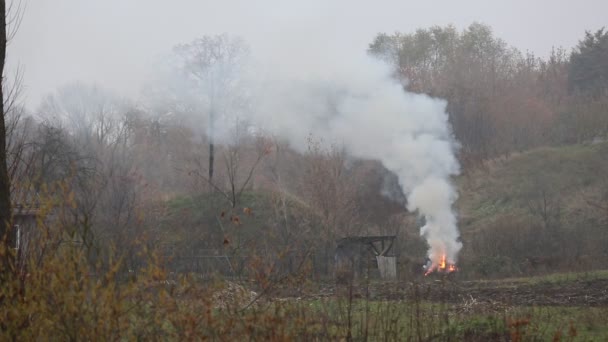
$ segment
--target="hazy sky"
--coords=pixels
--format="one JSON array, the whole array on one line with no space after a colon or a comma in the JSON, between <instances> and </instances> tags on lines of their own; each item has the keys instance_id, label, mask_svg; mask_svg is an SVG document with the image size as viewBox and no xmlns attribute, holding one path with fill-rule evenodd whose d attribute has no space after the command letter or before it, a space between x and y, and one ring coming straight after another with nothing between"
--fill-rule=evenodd
<instances>
[{"instance_id":1,"label":"hazy sky","mask_svg":"<svg viewBox=\"0 0 608 342\"><path fill-rule=\"evenodd\" d=\"M19 64L23 67L27 101L30 106L35 106L43 95L65 83L77 80L92 81L131 95L136 95L142 81L147 77L150 66L160 54L169 50L176 43L187 42L200 35L224 33L241 35L249 42L255 55L264 59L305 61L309 57L314 60L320 58L343 58L350 53L363 53L377 32L410 32L420 27L453 24L460 29L475 21L491 25L497 35L523 51L530 50L539 55L547 55L553 46L562 46L570 49L583 35L586 29L595 30L608 25L608 0L579 0L575 1L553 0L419 0L415 1L313 0L297 1L277 0L221 1L191 0L24 0L28 3L25 16L16 38L9 44L9 73Z\"/></svg>"}]
</instances>

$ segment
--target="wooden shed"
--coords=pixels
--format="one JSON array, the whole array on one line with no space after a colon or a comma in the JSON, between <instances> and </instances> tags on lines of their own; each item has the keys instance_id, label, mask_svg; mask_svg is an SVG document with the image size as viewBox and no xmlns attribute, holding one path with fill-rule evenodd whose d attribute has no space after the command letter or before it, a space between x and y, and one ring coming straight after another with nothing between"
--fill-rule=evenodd
<instances>
[{"instance_id":1,"label":"wooden shed","mask_svg":"<svg viewBox=\"0 0 608 342\"><path fill-rule=\"evenodd\" d=\"M376 275L383 279L396 279L396 270L397 256L395 252L396 235L390 235L388 236L355 236L342 238L336 241L335 262L335 275L338 282L347 282L358 278L362 275Z\"/></svg>"},{"instance_id":2,"label":"wooden shed","mask_svg":"<svg viewBox=\"0 0 608 342\"><path fill-rule=\"evenodd\" d=\"M11 240L13 243L13 247L18 251L18 255L20 255L22 250L27 249L27 246L37 225L37 218L41 210L37 207L26 206L18 204L14 204L12 208L13 227Z\"/></svg>"}]
</instances>

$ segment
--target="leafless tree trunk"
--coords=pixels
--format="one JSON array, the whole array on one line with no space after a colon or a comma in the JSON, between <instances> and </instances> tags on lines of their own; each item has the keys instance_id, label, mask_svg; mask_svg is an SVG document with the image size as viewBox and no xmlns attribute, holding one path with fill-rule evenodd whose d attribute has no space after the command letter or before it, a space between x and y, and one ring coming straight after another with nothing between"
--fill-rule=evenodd
<instances>
[{"instance_id":1,"label":"leafless tree trunk","mask_svg":"<svg viewBox=\"0 0 608 342\"><path fill-rule=\"evenodd\" d=\"M214 168L215 149L214 142L214 133L213 124L214 116L213 109L212 107L209 116L209 128L208 132L209 146L209 159L208 174L209 184L212 184L213 180ZM210 190L213 190L213 187L210 186Z\"/></svg>"},{"instance_id":2,"label":"leafless tree trunk","mask_svg":"<svg viewBox=\"0 0 608 342\"><path fill-rule=\"evenodd\" d=\"M205 36L195 40L188 44L177 45L174 49L177 55L182 59L180 69L196 81L194 85L201 92L201 100L207 103L209 120L208 125L207 136L209 143L209 152L208 179L211 191L216 190L212 185L215 168L215 120L219 119L229 110L226 106L227 102L234 101L240 96L237 81L240 77L244 61L248 55L248 47L240 38L231 38L225 34L216 36Z\"/></svg>"},{"instance_id":3,"label":"leafless tree trunk","mask_svg":"<svg viewBox=\"0 0 608 342\"><path fill-rule=\"evenodd\" d=\"M8 247L12 246L10 235L11 207L10 204L10 186L7 167L6 138L4 96L2 88L0 85L0 177L0 238L3 238L3 243ZM6 34L6 5L5 0L0 0L0 80L4 80L4 69L6 54L7 37ZM1 269L5 270L10 263L11 253L6 253L1 263L3 264ZM4 278L0 276L0 279Z\"/></svg>"},{"instance_id":4,"label":"leafless tree trunk","mask_svg":"<svg viewBox=\"0 0 608 342\"><path fill-rule=\"evenodd\" d=\"M233 146L227 146L225 152L223 152L225 168L228 179L227 189L220 184L211 180L210 175L206 176L198 170L202 169L200 162L195 170L189 171L189 174L198 177L214 191L229 202L232 209L234 209L238 206L241 197L243 193L251 183L255 172L257 168L265 157L269 154L271 149L270 142L263 138L256 138L255 143L255 158L249 166L244 170L240 163L240 159L243 153L241 144L237 138L237 143ZM247 173L242 174L243 170Z\"/></svg>"}]
</instances>

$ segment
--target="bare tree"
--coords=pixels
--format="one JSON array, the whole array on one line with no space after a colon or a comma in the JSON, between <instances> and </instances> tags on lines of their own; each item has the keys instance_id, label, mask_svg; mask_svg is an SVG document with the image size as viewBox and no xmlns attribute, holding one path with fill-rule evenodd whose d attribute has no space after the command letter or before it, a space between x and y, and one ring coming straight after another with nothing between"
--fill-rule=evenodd
<instances>
[{"instance_id":1,"label":"bare tree","mask_svg":"<svg viewBox=\"0 0 608 342\"><path fill-rule=\"evenodd\" d=\"M358 214L357 201L357 195L358 187L357 180L352 179L350 171L347 167L347 156L345 151L339 147L333 146L327 149L323 147L321 143L311 138L309 142L309 149L307 153L309 164L302 181L302 192L322 222L324 229L322 234L325 239L332 240L337 236L342 236L354 233Z\"/></svg>"},{"instance_id":2,"label":"bare tree","mask_svg":"<svg viewBox=\"0 0 608 342\"><path fill-rule=\"evenodd\" d=\"M265 137L253 137L253 159L247 168L243 166L243 154L242 150L244 146L240 141L233 145L228 146L224 155L225 164L227 173L229 186L228 197L233 208L236 207L244 191L251 183L256 169L265 156L269 155L271 148L271 144Z\"/></svg>"},{"instance_id":3,"label":"bare tree","mask_svg":"<svg viewBox=\"0 0 608 342\"><path fill-rule=\"evenodd\" d=\"M131 230L134 226L136 205L139 197L139 185L143 183L135 162L134 149L132 148L134 127L129 115L130 107L124 100L97 86L77 83L59 88L56 93L46 98L40 108L41 115L56 119L48 123L43 136L49 137L40 147L37 168L42 175L42 183L60 180L68 183L76 205L71 210L71 215L65 217L70 220L62 226L75 228L65 233L76 235L88 247L97 246L101 243L113 243L119 248L128 246L134 236Z\"/></svg>"},{"instance_id":4,"label":"bare tree","mask_svg":"<svg viewBox=\"0 0 608 342\"><path fill-rule=\"evenodd\" d=\"M10 192L10 182L8 174L7 163L6 138L5 115L4 100L5 94L0 86L0 179L0 237L4 242L3 246L12 246L9 232L10 230L11 213ZM0 0L0 80L4 81L4 70L6 55L7 36L6 27L7 23L6 10L6 5L5 0ZM6 255L2 259L0 266L3 270L7 269L10 262L10 253L6 247L2 253Z\"/></svg>"},{"instance_id":5,"label":"bare tree","mask_svg":"<svg viewBox=\"0 0 608 342\"><path fill-rule=\"evenodd\" d=\"M200 97L200 109L205 111L208 118L207 137L209 144L208 176L209 184L213 184L215 155L216 121L243 105L242 94L239 89L240 85L240 78L244 61L248 54L248 48L243 41L237 38L231 38L225 34L216 36L205 36L189 43L176 46L174 50L179 59L179 69L186 81Z\"/></svg>"},{"instance_id":6,"label":"bare tree","mask_svg":"<svg viewBox=\"0 0 608 342\"><path fill-rule=\"evenodd\" d=\"M551 184L550 180L544 179L541 177L533 177L537 179L530 187L528 197L528 208L531 215L539 219L540 222L545 233L552 237L555 237L555 230L559 228L560 225L562 206L557 188L558 188L555 184Z\"/></svg>"},{"instance_id":7,"label":"bare tree","mask_svg":"<svg viewBox=\"0 0 608 342\"><path fill-rule=\"evenodd\" d=\"M361 223L357 201L360 179L355 178L348 166L346 151L338 146L325 147L311 136L309 140L309 148L306 155L307 163L305 173L302 177L300 185L300 191L308 204L312 218L316 223L317 229L316 233L319 245L323 246L322 251L324 267L323 272L330 272L333 258L331 257L336 238L343 237L360 233Z\"/></svg>"},{"instance_id":8,"label":"bare tree","mask_svg":"<svg viewBox=\"0 0 608 342\"><path fill-rule=\"evenodd\" d=\"M13 254L9 250L13 245L11 230L12 213L11 204L11 188L8 170L7 137L7 129L5 119L7 114L13 107L16 101L18 93L20 89L20 82L15 82L12 88L6 87L6 77L5 68L7 44L14 36L18 30L24 13L21 1L12 1L7 8L5 0L0 0L0 114L0 246L3 250L0 257L0 282L4 278L2 273L9 268L12 263ZM17 78L18 81L20 73L16 72Z\"/></svg>"}]
</instances>

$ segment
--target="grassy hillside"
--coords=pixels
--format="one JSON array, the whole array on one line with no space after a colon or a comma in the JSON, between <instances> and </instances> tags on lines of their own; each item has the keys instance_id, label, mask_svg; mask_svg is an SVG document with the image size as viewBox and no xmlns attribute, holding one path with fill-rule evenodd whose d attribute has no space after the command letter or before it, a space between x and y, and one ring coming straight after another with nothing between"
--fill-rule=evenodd
<instances>
[{"instance_id":1,"label":"grassy hillside","mask_svg":"<svg viewBox=\"0 0 608 342\"><path fill-rule=\"evenodd\" d=\"M603 196L608 188L608 142L537 149L487 163L485 168L470 172L456 180L460 196L457 205L463 244L461 262L471 277L488 276L513 276L585 268L599 268L608 257L604 249L608 236L604 227L608 212L597 208L608 201ZM320 243L317 217L312 209L295 195L287 195L284 206L278 194L259 190L244 193L237 207L233 208L221 198L208 195L176 198L168 202L163 229L166 243L177 247L180 254L198 255L201 250L216 249L222 245L235 253L279 246L293 246L296 240L300 246L307 243ZM410 258L423 258L425 248L412 217L393 211L394 222L401 222L400 242L401 254ZM369 198L369 206L384 206L381 201Z\"/></svg>"},{"instance_id":2,"label":"grassy hillside","mask_svg":"<svg viewBox=\"0 0 608 342\"><path fill-rule=\"evenodd\" d=\"M543 191L548 199L555 200L559 199L564 209L563 215L568 216L576 213L577 209L587 206L584 200L584 195L592 196L606 183L608 167L606 158L608 154L608 142L589 145L578 145L559 147L543 148L519 154L506 159L493 161L483 170L474 172L459 180L461 198L459 202L459 211L463 217L465 226L470 228L482 226L497 215L508 213L529 214L531 202L543 196Z\"/></svg>"},{"instance_id":3,"label":"grassy hillside","mask_svg":"<svg viewBox=\"0 0 608 342\"><path fill-rule=\"evenodd\" d=\"M238 205L234 208L218 194L212 195L206 194L190 197L178 197L168 201L165 219L163 225L167 243L181 246L183 252L195 255L200 254L199 249L215 249L224 244L223 240L227 238L230 245L237 231L240 239L247 240L259 234L269 234L269 222L273 219L275 205L274 200L270 194L262 192L244 192Z\"/></svg>"},{"instance_id":4,"label":"grassy hillside","mask_svg":"<svg viewBox=\"0 0 608 342\"><path fill-rule=\"evenodd\" d=\"M608 256L604 247L608 241L606 222L608 215L608 199L606 195L608 188L608 143L601 143L537 149L488 163L484 169L469 173L458 180L460 196L457 206L464 245L463 259L470 263L471 268L484 275L505 273L512 274L531 272L550 272L559 269L598 268L605 262Z\"/></svg>"}]
</instances>

